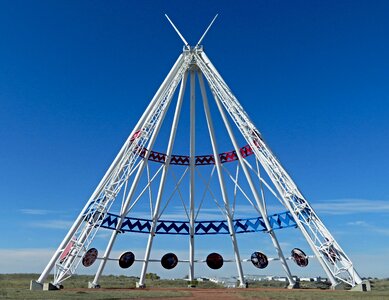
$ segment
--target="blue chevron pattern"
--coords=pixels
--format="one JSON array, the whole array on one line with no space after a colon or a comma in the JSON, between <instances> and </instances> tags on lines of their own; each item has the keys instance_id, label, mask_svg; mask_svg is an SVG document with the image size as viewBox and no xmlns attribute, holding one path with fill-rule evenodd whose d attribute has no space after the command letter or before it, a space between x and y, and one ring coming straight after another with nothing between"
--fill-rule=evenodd
<instances>
[{"instance_id":1,"label":"blue chevron pattern","mask_svg":"<svg viewBox=\"0 0 389 300\"><path fill-rule=\"evenodd\" d=\"M195 235L218 234L229 234L228 224L226 220L220 221L199 221L195 222ZM156 229L156 234L168 234L189 235L189 222L179 221L159 220ZM235 233L241 233L266 231L266 227L261 216L257 218L237 219L233 220ZM120 229L121 232L129 232L150 233L152 220L126 217ZM297 226L289 211L268 216L269 223L273 229L279 229ZM103 228L115 230L120 216L114 214L108 213L101 226Z\"/></svg>"}]
</instances>

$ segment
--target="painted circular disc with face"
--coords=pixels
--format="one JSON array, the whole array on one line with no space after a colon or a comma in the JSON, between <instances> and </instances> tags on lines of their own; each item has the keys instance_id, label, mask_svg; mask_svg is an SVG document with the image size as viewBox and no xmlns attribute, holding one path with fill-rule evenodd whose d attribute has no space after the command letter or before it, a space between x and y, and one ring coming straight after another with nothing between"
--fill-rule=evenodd
<instances>
[{"instance_id":1,"label":"painted circular disc with face","mask_svg":"<svg viewBox=\"0 0 389 300\"><path fill-rule=\"evenodd\" d=\"M294 248L291 252L292 259L296 262L297 265L301 267L305 267L307 266L309 262L308 258L304 252L300 249L298 248Z\"/></svg>"},{"instance_id":2,"label":"painted circular disc with face","mask_svg":"<svg viewBox=\"0 0 389 300\"><path fill-rule=\"evenodd\" d=\"M161 259L161 265L166 269L173 269L178 264L178 260L177 256L173 253L166 253Z\"/></svg>"},{"instance_id":3,"label":"painted circular disc with face","mask_svg":"<svg viewBox=\"0 0 389 300\"><path fill-rule=\"evenodd\" d=\"M95 248L90 248L85 254L82 260L82 264L86 267L90 267L96 260L98 255L98 250Z\"/></svg>"},{"instance_id":4,"label":"painted circular disc with face","mask_svg":"<svg viewBox=\"0 0 389 300\"><path fill-rule=\"evenodd\" d=\"M255 267L262 269L266 268L268 265L268 260L267 256L263 253L259 252L254 252L251 256L251 261Z\"/></svg>"},{"instance_id":5,"label":"painted circular disc with face","mask_svg":"<svg viewBox=\"0 0 389 300\"><path fill-rule=\"evenodd\" d=\"M220 254L216 253L212 253L207 256L206 262L209 268L214 269L220 269L223 265L224 261L222 256Z\"/></svg>"},{"instance_id":6,"label":"painted circular disc with face","mask_svg":"<svg viewBox=\"0 0 389 300\"><path fill-rule=\"evenodd\" d=\"M129 268L133 264L135 260L135 256L132 252L128 251L129 252L125 252L120 256L119 261L119 265L120 267L126 269L124 268Z\"/></svg>"}]
</instances>

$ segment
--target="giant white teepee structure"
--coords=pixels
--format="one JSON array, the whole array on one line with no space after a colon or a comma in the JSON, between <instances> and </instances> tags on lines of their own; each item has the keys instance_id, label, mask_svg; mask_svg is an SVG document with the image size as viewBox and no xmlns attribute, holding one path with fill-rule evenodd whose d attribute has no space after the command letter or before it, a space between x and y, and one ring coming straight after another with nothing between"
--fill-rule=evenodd
<instances>
[{"instance_id":1,"label":"giant white teepee structure","mask_svg":"<svg viewBox=\"0 0 389 300\"><path fill-rule=\"evenodd\" d=\"M98 258L100 263L90 287L98 287L99 279L108 261L113 260L111 253L120 233L133 232L149 234L143 259L135 259L133 253L127 251L119 260L120 267L129 267L134 261L142 264L138 287L145 287L145 277L149 264L156 260L150 258L154 239L160 234L171 234L188 235L188 259L178 259L176 255L169 253L162 260L162 265L170 270L179 262L186 262L189 266L189 280L195 280L195 263L206 262L196 256L195 240L206 234L226 234L232 242L233 258L229 260L235 263L240 286L245 286L242 263L249 260L241 257L237 234L248 232L264 231L270 238L276 254L275 260L280 261L292 288L295 284L289 266L276 236L275 229L297 226L334 287L343 282L353 287L364 285L351 261L318 216L265 142L259 131L203 50L201 43L216 17L215 17L197 44L192 48L169 19L184 43L183 50L101 181L68 232L37 281L31 283L31 289L42 288L47 277L53 270L55 279L49 287L58 287L68 278L73 275L79 265L89 266ZM184 220L163 220L163 214L174 197L182 202ZM103 256L99 257L97 249L91 248L98 230L112 230ZM208 201L214 202L220 212L221 220L201 220L201 214ZM237 201L245 201L257 215L250 218L234 218L238 208ZM285 207L287 212L269 214L266 195L270 195ZM262 252L254 252L251 260L256 267L265 268L269 259ZM300 249L293 249L292 258L301 266L306 266L308 259ZM137 217L136 207L143 205L142 201L149 204L150 219ZM221 255L213 253L206 261L210 267L216 269L223 263ZM220 153L219 146L228 143L233 147L233 151ZM181 144L187 145L187 155L175 155L174 150L185 151ZM212 154L198 155L206 143ZM184 134L179 137L181 122L187 125ZM166 145L166 152L157 152L161 145ZM189 80L189 94L184 91ZM217 136L221 129L225 130L223 136ZM161 136L166 137L166 143L161 142ZM204 121L197 121L201 114ZM176 108L168 110L174 103ZM244 142L245 146L241 147L239 142ZM174 96L178 87L178 97ZM199 134L199 128L205 129Z\"/></svg>"}]
</instances>

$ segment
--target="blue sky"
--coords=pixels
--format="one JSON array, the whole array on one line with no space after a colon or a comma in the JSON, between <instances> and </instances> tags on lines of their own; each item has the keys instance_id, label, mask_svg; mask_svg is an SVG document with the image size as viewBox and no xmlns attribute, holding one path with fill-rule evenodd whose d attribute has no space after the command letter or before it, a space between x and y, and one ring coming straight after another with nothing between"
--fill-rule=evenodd
<instances>
[{"instance_id":1,"label":"blue sky","mask_svg":"<svg viewBox=\"0 0 389 300\"><path fill-rule=\"evenodd\" d=\"M335 237L355 263L362 276L389 277L386 255L389 251L389 195L388 191L389 161L386 154L389 144L389 56L389 22L387 15L389 4L385 1L254 1L242 4L235 1L204 1L183 3L178 1L0 1L0 8L0 168L0 188L2 194L0 255L0 272L41 272L53 251L90 195L181 51L182 43L164 17L165 12L172 18L190 44L195 44L214 15L219 12L219 18L203 42L205 50L278 157ZM296 232L285 230L279 235L287 250L292 246ZM134 249L143 250L145 237L134 237L132 241ZM166 248L167 240L157 243L155 257ZM177 250L186 255L187 241L183 240ZM315 275L320 269L313 262L312 269L303 271ZM112 265L110 273L122 272ZM166 274L156 266L155 272ZM250 237L239 237L243 243ZM247 273L258 272L252 267Z\"/></svg>"}]
</instances>

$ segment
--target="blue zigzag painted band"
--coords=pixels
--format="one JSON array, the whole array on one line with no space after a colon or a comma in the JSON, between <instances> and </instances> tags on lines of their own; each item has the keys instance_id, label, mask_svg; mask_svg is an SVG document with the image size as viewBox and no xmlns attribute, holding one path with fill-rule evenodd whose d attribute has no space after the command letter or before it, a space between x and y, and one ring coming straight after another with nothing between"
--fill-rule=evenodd
<instances>
[{"instance_id":1,"label":"blue zigzag painted band","mask_svg":"<svg viewBox=\"0 0 389 300\"><path fill-rule=\"evenodd\" d=\"M220 221L195 221L195 235L218 234L230 234L226 220ZM189 222L179 221L159 220L156 229L156 234L170 234L189 235ZM262 217L256 217L258 218L237 219L233 220L234 228L236 233L241 233L267 231ZM121 232L129 232L150 233L152 220L136 218L126 217L120 229ZM296 223L292 217L289 211L268 216L269 222L273 229L280 229L290 227L296 227ZM117 225L120 217L114 214L108 213L100 226L107 229L116 230Z\"/></svg>"}]
</instances>

